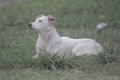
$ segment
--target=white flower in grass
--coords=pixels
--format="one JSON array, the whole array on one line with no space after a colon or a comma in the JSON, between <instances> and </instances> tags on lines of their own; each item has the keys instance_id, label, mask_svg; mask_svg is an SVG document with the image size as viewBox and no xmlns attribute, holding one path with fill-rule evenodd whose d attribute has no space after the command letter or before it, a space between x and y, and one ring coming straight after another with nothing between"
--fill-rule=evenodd
<instances>
[{"instance_id":1,"label":"white flower in grass","mask_svg":"<svg viewBox=\"0 0 120 80\"><path fill-rule=\"evenodd\" d=\"M100 30L104 29L107 25L108 24L103 22L98 24L97 23L96 29L97 31Z\"/></svg>"}]
</instances>

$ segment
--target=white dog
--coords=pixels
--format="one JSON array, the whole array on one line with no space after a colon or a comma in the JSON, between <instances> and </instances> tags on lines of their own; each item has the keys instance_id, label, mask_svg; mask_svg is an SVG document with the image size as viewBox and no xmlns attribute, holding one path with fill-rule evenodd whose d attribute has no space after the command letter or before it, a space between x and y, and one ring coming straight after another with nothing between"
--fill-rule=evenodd
<instances>
[{"instance_id":1,"label":"white dog","mask_svg":"<svg viewBox=\"0 0 120 80\"><path fill-rule=\"evenodd\" d=\"M35 56L33 56L34 59L38 58L40 54L48 53L53 54L55 54L63 56L69 56L73 55L80 56L85 54L90 55L94 55L98 53L103 51L103 49L99 43L92 39L74 39L67 37L60 37L56 30L54 26L55 21L55 17L54 17L50 15L46 16L42 15L40 16L33 22L29 23L30 30L31 29L32 29L38 32L39 34L36 46L36 50L37 52Z\"/></svg>"}]
</instances>

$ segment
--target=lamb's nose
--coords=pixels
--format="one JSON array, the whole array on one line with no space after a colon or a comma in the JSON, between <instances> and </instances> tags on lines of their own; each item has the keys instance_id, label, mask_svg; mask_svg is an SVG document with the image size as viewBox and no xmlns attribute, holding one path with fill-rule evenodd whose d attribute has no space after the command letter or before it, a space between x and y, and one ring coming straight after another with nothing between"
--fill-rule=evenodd
<instances>
[{"instance_id":1,"label":"lamb's nose","mask_svg":"<svg viewBox=\"0 0 120 80\"><path fill-rule=\"evenodd\" d=\"M33 24L29 23L28 26L31 27L32 25Z\"/></svg>"}]
</instances>

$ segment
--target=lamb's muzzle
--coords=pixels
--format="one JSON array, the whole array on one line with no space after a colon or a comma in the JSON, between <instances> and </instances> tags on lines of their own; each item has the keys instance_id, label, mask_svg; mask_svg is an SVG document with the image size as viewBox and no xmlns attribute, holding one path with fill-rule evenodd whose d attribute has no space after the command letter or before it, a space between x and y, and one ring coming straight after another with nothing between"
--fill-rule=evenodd
<instances>
[{"instance_id":1,"label":"lamb's muzzle","mask_svg":"<svg viewBox=\"0 0 120 80\"><path fill-rule=\"evenodd\" d=\"M32 23L28 23L29 28L31 29L33 28L31 28L32 24Z\"/></svg>"}]
</instances>

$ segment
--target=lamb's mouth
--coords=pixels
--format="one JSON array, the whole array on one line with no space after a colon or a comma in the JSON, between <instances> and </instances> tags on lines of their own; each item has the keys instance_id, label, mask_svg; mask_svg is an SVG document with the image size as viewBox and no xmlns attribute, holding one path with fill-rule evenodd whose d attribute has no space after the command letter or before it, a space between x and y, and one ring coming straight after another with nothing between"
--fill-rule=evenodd
<instances>
[{"instance_id":1,"label":"lamb's mouth","mask_svg":"<svg viewBox=\"0 0 120 80\"><path fill-rule=\"evenodd\" d=\"M32 24L30 22L28 25L30 29L34 29L32 27Z\"/></svg>"}]
</instances>

